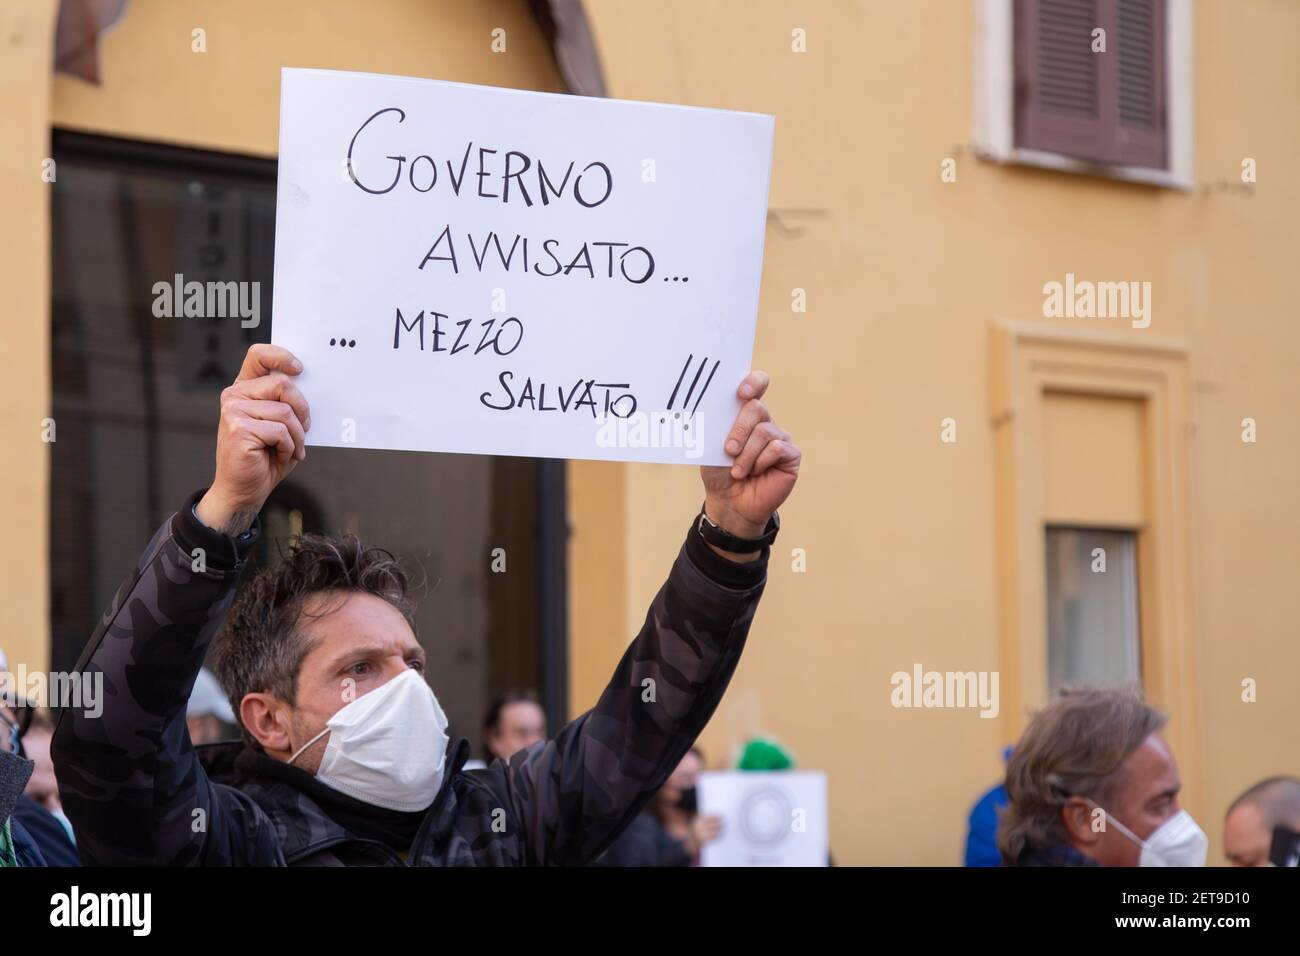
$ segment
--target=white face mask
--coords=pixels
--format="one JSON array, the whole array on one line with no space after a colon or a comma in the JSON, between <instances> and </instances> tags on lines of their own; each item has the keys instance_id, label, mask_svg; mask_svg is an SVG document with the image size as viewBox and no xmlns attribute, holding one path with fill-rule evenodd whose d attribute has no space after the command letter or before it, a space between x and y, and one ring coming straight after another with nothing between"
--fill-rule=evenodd
<instances>
[{"instance_id":1,"label":"white face mask","mask_svg":"<svg viewBox=\"0 0 1300 956\"><path fill-rule=\"evenodd\" d=\"M1113 824L1127 837L1142 848L1139 867L1205 867L1208 850L1208 838L1186 810L1182 810L1161 824L1144 842L1114 817L1107 814L1107 821Z\"/></svg>"},{"instance_id":2,"label":"white face mask","mask_svg":"<svg viewBox=\"0 0 1300 956\"><path fill-rule=\"evenodd\" d=\"M70 821L61 809L50 811L64 829L70 841L76 846L76 838Z\"/></svg>"},{"instance_id":3,"label":"white face mask","mask_svg":"<svg viewBox=\"0 0 1300 956\"><path fill-rule=\"evenodd\" d=\"M418 671L409 670L344 706L329 719L325 728L290 757L289 764L327 733L331 734L315 777L325 785L371 805L399 811L422 811L432 804L441 786L446 756L448 721L432 690Z\"/></svg>"}]
</instances>

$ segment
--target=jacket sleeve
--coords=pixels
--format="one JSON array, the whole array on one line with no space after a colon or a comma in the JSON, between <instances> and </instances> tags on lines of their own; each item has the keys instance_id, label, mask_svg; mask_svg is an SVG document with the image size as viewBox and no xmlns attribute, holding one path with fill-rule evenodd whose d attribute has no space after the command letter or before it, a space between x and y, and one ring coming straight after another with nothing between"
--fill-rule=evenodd
<instances>
[{"instance_id":1,"label":"jacket sleeve","mask_svg":"<svg viewBox=\"0 0 1300 956\"><path fill-rule=\"evenodd\" d=\"M199 763L186 724L186 704L208 647L233 598L244 556L256 538L256 529L236 541L203 526L192 512L197 493L155 533L132 575L124 582L91 638L76 668L81 695L62 710L51 748L64 809L73 825L84 863L98 865L272 864L279 849L268 820L232 789L211 784Z\"/></svg>"},{"instance_id":2,"label":"jacket sleeve","mask_svg":"<svg viewBox=\"0 0 1300 956\"><path fill-rule=\"evenodd\" d=\"M735 670L765 582L768 549L749 564L736 564L714 553L692 527L666 581L654 599L638 635L627 650L595 707L565 726L558 735L511 757L505 771L514 814L522 828L528 865L583 865L595 859L643 808L675 768L710 719Z\"/></svg>"}]
</instances>

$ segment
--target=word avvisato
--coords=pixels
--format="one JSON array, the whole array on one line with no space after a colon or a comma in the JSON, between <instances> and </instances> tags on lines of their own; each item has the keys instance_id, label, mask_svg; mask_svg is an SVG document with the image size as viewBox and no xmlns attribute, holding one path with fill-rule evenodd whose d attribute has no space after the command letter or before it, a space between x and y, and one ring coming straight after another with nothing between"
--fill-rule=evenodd
<instances>
[{"instance_id":1,"label":"word avvisato","mask_svg":"<svg viewBox=\"0 0 1300 956\"><path fill-rule=\"evenodd\" d=\"M591 279L620 277L632 284L644 284L655 274L655 259L648 249L624 242L604 241L584 241L576 246L557 251L561 244L559 239L549 238L540 241L541 251L551 262L529 254L529 237L515 233L507 252L497 231L489 231L478 244L472 233L466 231L465 236L476 270L482 274L485 264L495 268L490 250L495 247L495 258L500 264L501 271L510 272L517 266L522 272L544 277L576 273ZM462 262L468 271L469 265L462 252L458 258L454 237L449 223L438 235L417 267L422 271L429 262L449 262L454 274L460 274ZM536 251L538 245L535 241L532 248Z\"/></svg>"},{"instance_id":2,"label":"word avvisato","mask_svg":"<svg viewBox=\"0 0 1300 956\"><path fill-rule=\"evenodd\" d=\"M450 157L443 160L447 175L440 177L439 162L433 156L422 153L409 159L402 152L383 145L383 125L393 126L405 122L406 112L396 107L389 107L372 114L354 133L347 152L347 172L356 186L371 195L384 195L398 188L403 181L415 192L428 193L435 189L440 181L459 197L468 175L474 180L465 194L502 202L521 201L529 207L539 200L543 206L567 198L586 208L595 208L609 199L613 188L612 173L604 162L590 161L574 176L576 161L569 161L560 178L553 165L549 172L540 158L535 159L518 150L503 151L468 142L456 165ZM375 157L391 161L388 172L381 176L374 171L382 165ZM358 175L353 154L368 171L364 180ZM376 125L373 131L367 132L367 127L386 114L397 114ZM471 154L475 154L475 168L471 166Z\"/></svg>"}]
</instances>

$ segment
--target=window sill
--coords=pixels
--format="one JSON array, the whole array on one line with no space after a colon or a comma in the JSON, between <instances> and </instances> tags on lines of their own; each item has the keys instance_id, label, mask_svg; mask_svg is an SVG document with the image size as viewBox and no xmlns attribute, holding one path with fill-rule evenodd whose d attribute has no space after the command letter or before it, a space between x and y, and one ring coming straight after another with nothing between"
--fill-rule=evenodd
<instances>
[{"instance_id":1,"label":"window sill","mask_svg":"<svg viewBox=\"0 0 1300 956\"><path fill-rule=\"evenodd\" d=\"M1194 183L1188 178L1179 175L1170 170L1147 167L1097 163L1054 152L1016 147L1006 150L998 150L984 146L977 146L977 152L983 159L1003 165L1021 165L1100 178L1189 192L1194 191Z\"/></svg>"}]
</instances>

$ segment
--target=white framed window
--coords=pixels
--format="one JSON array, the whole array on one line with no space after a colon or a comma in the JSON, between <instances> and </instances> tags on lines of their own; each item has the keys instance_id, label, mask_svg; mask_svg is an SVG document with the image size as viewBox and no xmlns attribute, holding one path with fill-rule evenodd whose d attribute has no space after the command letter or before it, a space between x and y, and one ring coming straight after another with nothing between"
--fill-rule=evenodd
<instances>
[{"instance_id":1,"label":"white framed window","mask_svg":"<svg viewBox=\"0 0 1300 956\"><path fill-rule=\"evenodd\" d=\"M1187 190L1193 189L1192 0L976 0L977 14L974 145L985 159Z\"/></svg>"}]
</instances>

